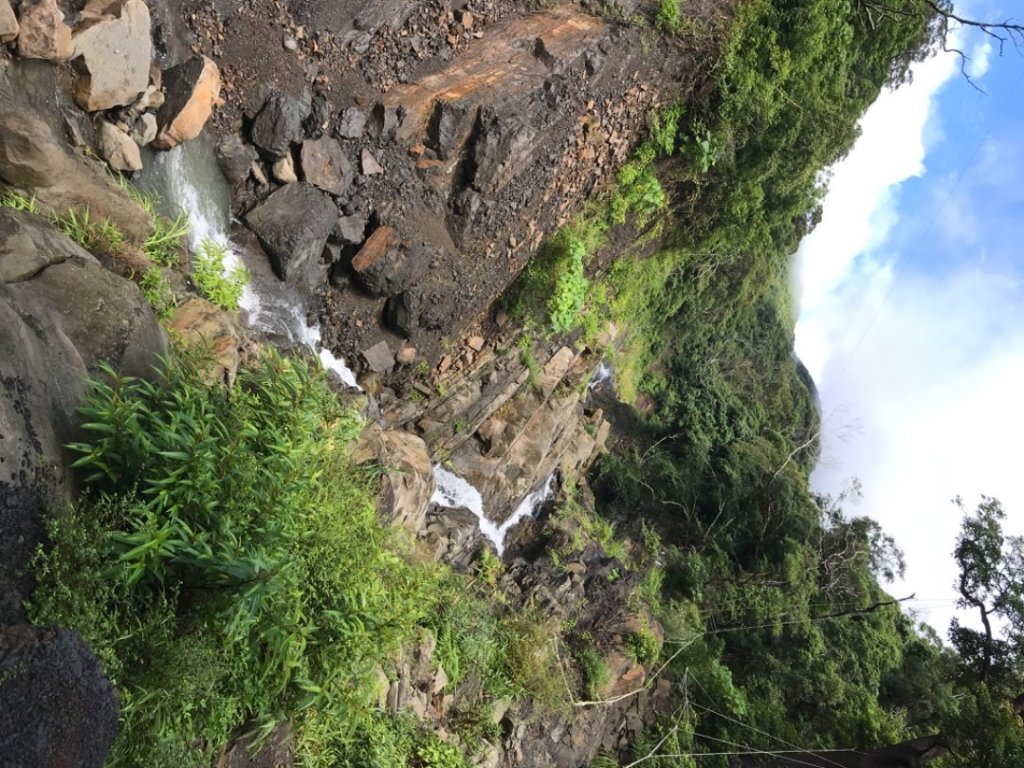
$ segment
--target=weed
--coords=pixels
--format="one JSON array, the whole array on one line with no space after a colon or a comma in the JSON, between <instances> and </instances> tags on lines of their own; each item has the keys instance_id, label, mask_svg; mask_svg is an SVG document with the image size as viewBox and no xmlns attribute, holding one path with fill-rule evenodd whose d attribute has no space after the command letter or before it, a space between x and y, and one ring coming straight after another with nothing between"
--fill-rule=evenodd
<instances>
[{"instance_id":1,"label":"weed","mask_svg":"<svg viewBox=\"0 0 1024 768\"><path fill-rule=\"evenodd\" d=\"M144 297L159 318L164 319L170 316L176 304L174 293L168 280L161 267L155 265L146 270L139 284Z\"/></svg>"},{"instance_id":2,"label":"weed","mask_svg":"<svg viewBox=\"0 0 1024 768\"><path fill-rule=\"evenodd\" d=\"M681 22L680 5L680 0L659 0L654 22L657 28L667 33L674 34L679 31Z\"/></svg>"},{"instance_id":3,"label":"weed","mask_svg":"<svg viewBox=\"0 0 1024 768\"><path fill-rule=\"evenodd\" d=\"M609 669L604 659L597 651L589 633L577 633L570 638L574 649L572 655L579 667L587 699L596 700L600 697L610 681L611 677Z\"/></svg>"},{"instance_id":4,"label":"weed","mask_svg":"<svg viewBox=\"0 0 1024 768\"><path fill-rule=\"evenodd\" d=\"M89 251L110 254L115 254L124 247L124 235L116 226L108 220L101 222L94 221L90 215L89 210L86 208L79 211L70 208L63 214L59 215L55 214L51 218L52 222L79 246Z\"/></svg>"},{"instance_id":5,"label":"weed","mask_svg":"<svg viewBox=\"0 0 1024 768\"><path fill-rule=\"evenodd\" d=\"M185 251L185 243L189 228L189 222L186 214L182 214L173 220L154 215L153 220L153 231L143 244L143 253L154 263L164 267L179 268L182 264L182 258Z\"/></svg>"},{"instance_id":6,"label":"weed","mask_svg":"<svg viewBox=\"0 0 1024 768\"><path fill-rule=\"evenodd\" d=\"M539 363L533 352L533 340L529 333L524 333L517 341L516 345L520 353L520 359L525 366L528 372L528 382L531 387L535 389L539 388L539 383L541 368Z\"/></svg>"},{"instance_id":7,"label":"weed","mask_svg":"<svg viewBox=\"0 0 1024 768\"><path fill-rule=\"evenodd\" d=\"M656 636L647 627L641 629L626 636L624 650L638 664L648 666L657 660L661 651L661 644Z\"/></svg>"},{"instance_id":8,"label":"weed","mask_svg":"<svg viewBox=\"0 0 1024 768\"><path fill-rule=\"evenodd\" d=\"M28 196L12 189L6 189L0 195L0 207L24 211L35 214L39 213L38 204L34 196Z\"/></svg>"},{"instance_id":9,"label":"weed","mask_svg":"<svg viewBox=\"0 0 1024 768\"><path fill-rule=\"evenodd\" d=\"M204 240L198 254L194 257L192 277L193 281L202 294L214 304L224 309L233 311L238 309L239 301L250 278L248 271L243 266L235 266L225 274L224 263L227 253L224 247L210 240Z\"/></svg>"},{"instance_id":10,"label":"weed","mask_svg":"<svg viewBox=\"0 0 1024 768\"><path fill-rule=\"evenodd\" d=\"M588 286L588 282L584 275L584 259L587 255L584 243L578 237L568 236L566 246L567 258L557 278L554 291L549 303L549 321L552 329L557 333L568 332L577 326L583 309Z\"/></svg>"}]
</instances>

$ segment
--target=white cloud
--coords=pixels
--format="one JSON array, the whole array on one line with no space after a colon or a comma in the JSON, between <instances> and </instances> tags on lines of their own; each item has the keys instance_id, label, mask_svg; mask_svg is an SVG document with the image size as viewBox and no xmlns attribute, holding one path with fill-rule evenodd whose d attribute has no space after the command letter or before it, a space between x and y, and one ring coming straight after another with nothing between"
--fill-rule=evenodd
<instances>
[{"instance_id":1,"label":"white cloud","mask_svg":"<svg viewBox=\"0 0 1024 768\"><path fill-rule=\"evenodd\" d=\"M990 65L990 58L992 51L992 46L990 41L987 39L974 46L967 63L965 69L968 76L973 79L980 79L987 73Z\"/></svg>"}]
</instances>

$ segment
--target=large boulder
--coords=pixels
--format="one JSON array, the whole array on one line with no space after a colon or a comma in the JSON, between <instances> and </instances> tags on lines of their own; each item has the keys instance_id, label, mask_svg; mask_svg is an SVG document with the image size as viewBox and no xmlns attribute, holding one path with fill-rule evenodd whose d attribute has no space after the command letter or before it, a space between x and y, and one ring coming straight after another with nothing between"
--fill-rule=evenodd
<instances>
[{"instance_id":1,"label":"large boulder","mask_svg":"<svg viewBox=\"0 0 1024 768\"><path fill-rule=\"evenodd\" d=\"M271 158L276 158L286 153L292 143L299 143L304 136L303 123L312 110L312 96L308 90L304 90L299 96L284 94L274 94L269 97L253 121L251 129L251 138L254 144Z\"/></svg>"},{"instance_id":2,"label":"large boulder","mask_svg":"<svg viewBox=\"0 0 1024 768\"><path fill-rule=\"evenodd\" d=\"M26 102L13 97L0 76L0 179L10 185L31 193L45 206L63 213L69 209L88 209L93 220L110 220L129 238L138 241L144 240L152 230L151 217L113 181L99 164L91 164L83 157L69 154L63 142L58 140L47 123Z\"/></svg>"},{"instance_id":3,"label":"large boulder","mask_svg":"<svg viewBox=\"0 0 1024 768\"><path fill-rule=\"evenodd\" d=\"M71 27L64 22L64 14L57 4L56 0L22 0L20 7L20 30L17 40L18 52L21 57L61 61L71 58L74 52Z\"/></svg>"},{"instance_id":4,"label":"large boulder","mask_svg":"<svg viewBox=\"0 0 1024 768\"><path fill-rule=\"evenodd\" d=\"M88 377L98 373L101 361L128 375L150 377L167 349L166 340L152 312L135 284L103 268L98 261L40 217L21 211L0 209L0 348L5 352L0 358L0 422L4 436L2 446L4 462L0 462L0 484L21 485L32 471L48 472L59 477L66 457L61 446L80 438L76 408L83 403Z\"/></svg>"},{"instance_id":5,"label":"large boulder","mask_svg":"<svg viewBox=\"0 0 1024 768\"><path fill-rule=\"evenodd\" d=\"M75 102L84 110L92 112L132 104L147 88L152 54L150 14L144 0L89 0L82 14L88 19L74 34L75 64L80 74L74 90Z\"/></svg>"},{"instance_id":6,"label":"large boulder","mask_svg":"<svg viewBox=\"0 0 1024 768\"><path fill-rule=\"evenodd\" d=\"M394 296L410 288L429 267L437 254L427 243L420 241L407 246L399 240L394 230L385 226L379 228L368 238L353 259L352 268L357 279L364 289L373 295Z\"/></svg>"},{"instance_id":7,"label":"large boulder","mask_svg":"<svg viewBox=\"0 0 1024 768\"><path fill-rule=\"evenodd\" d=\"M8 43L14 40L18 36L19 30L19 24L12 8L8 0L0 0L0 43Z\"/></svg>"},{"instance_id":8,"label":"large boulder","mask_svg":"<svg viewBox=\"0 0 1024 768\"><path fill-rule=\"evenodd\" d=\"M198 56L163 72L163 82L166 94L165 100L157 115L160 132L151 145L157 149L168 150L199 135L220 98L221 79L218 67L212 60L204 56Z\"/></svg>"},{"instance_id":9,"label":"large boulder","mask_svg":"<svg viewBox=\"0 0 1024 768\"><path fill-rule=\"evenodd\" d=\"M320 256L337 220L337 209L328 196L308 183L300 182L286 185L269 196L266 201L248 213L246 219L248 226L257 236L267 253L279 279L309 284L320 279Z\"/></svg>"},{"instance_id":10,"label":"large boulder","mask_svg":"<svg viewBox=\"0 0 1024 768\"><path fill-rule=\"evenodd\" d=\"M77 768L101 768L117 731L119 712L118 699L98 660L74 631L60 628L42 628L20 624L0 627L0 732L3 736L3 765L42 768L73 766Z\"/></svg>"},{"instance_id":11,"label":"large boulder","mask_svg":"<svg viewBox=\"0 0 1024 768\"><path fill-rule=\"evenodd\" d=\"M376 462L385 468L383 490L386 510L393 524L406 530L415 535L421 528L435 488L433 469L427 446L421 438L411 433L397 430L384 430L374 424L362 433L353 452L353 461L357 464Z\"/></svg>"},{"instance_id":12,"label":"large boulder","mask_svg":"<svg viewBox=\"0 0 1024 768\"><path fill-rule=\"evenodd\" d=\"M202 358L206 360L205 378L208 382L232 385L236 376L241 357L242 335L232 315L200 297L192 297L173 312L168 323L169 329L185 347L201 349L208 353Z\"/></svg>"}]
</instances>

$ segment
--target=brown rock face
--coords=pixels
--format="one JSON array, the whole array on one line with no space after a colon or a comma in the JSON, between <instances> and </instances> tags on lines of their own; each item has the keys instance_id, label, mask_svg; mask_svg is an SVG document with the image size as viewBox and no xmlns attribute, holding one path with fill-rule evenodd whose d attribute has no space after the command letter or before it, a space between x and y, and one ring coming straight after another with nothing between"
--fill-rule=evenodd
<instances>
[{"instance_id":1,"label":"brown rock face","mask_svg":"<svg viewBox=\"0 0 1024 768\"><path fill-rule=\"evenodd\" d=\"M20 25L20 32L17 39L19 55L24 58L32 58L52 60L65 60L71 57L74 51L71 28L64 21L64 15L55 0L27 0L21 4Z\"/></svg>"},{"instance_id":2,"label":"brown rock face","mask_svg":"<svg viewBox=\"0 0 1024 768\"><path fill-rule=\"evenodd\" d=\"M159 149L167 150L198 136L219 99L221 83L219 69L213 61L205 57L197 57L164 72L164 77L167 99L157 115L162 130L151 146Z\"/></svg>"},{"instance_id":3,"label":"brown rock face","mask_svg":"<svg viewBox=\"0 0 1024 768\"><path fill-rule=\"evenodd\" d=\"M218 308L203 298L194 297L176 309L169 323L170 329L180 336L186 346L192 348L206 348L211 352L210 366L205 375L208 381L224 383L230 386L234 381L240 361L241 334L230 314Z\"/></svg>"},{"instance_id":4,"label":"brown rock face","mask_svg":"<svg viewBox=\"0 0 1024 768\"><path fill-rule=\"evenodd\" d=\"M18 36L19 30L19 25L8 0L0 0L0 43L7 43L13 40Z\"/></svg>"},{"instance_id":5,"label":"brown rock face","mask_svg":"<svg viewBox=\"0 0 1024 768\"><path fill-rule=\"evenodd\" d=\"M148 87L152 48L150 38L150 14L143 0L128 0L110 5L108 0L94 0L87 5L83 15L98 16L98 20L83 25L74 36L76 68L81 72L73 95L78 106L87 111L97 111L130 104ZM98 5L108 6L107 12L114 15L100 15Z\"/></svg>"},{"instance_id":6,"label":"brown rock face","mask_svg":"<svg viewBox=\"0 0 1024 768\"><path fill-rule=\"evenodd\" d=\"M44 206L63 212L70 208L88 208L94 220L110 219L131 240L142 241L152 232L152 222L148 214L111 180L97 163L90 164L81 157L68 154L63 143L56 138L50 128L28 104L10 95L0 80L0 180L34 194Z\"/></svg>"}]
</instances>

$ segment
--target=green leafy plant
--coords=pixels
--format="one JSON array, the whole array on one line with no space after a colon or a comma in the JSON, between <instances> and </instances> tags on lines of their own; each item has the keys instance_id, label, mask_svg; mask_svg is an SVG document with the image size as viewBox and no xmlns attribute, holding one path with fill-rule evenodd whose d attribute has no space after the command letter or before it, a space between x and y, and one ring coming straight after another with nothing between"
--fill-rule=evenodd
<instances>
[{"instance_id":1,"label":"green leafy plant","mask_svg":"<svg viewBox=\"0 0 1024 768\"><path fill-rule=\"evenodd\" d=\"M681 23L680 4L680 0L659 0L654 22L657 28L669 33L673 34L679 31Z\"/></svg>"},{"instance_id":2,"label":"green leafy plant","mask_svg":"<svg viewBox=\"0 0 1024 768\"><path fill-rule=\"evenodd\" d=\"M188 217L183 213L174 219L168 219L161 216L154 215L152 220L153 224L153 231L143 243L143 253L154 263L164 267L177 268L181 266L189 227Z\"/></svg>"},{"instance_id":3,"label":"green leafy plant","mask_svg":"<svg viewBox=\"0 0 1024 768\"><path fill-rule=\"evenodd\" d=\"M580 239L570 236L567 243L567 257L557 278L554 291L549 303L549 319L551 327L556 333L568 332L578 325L587 293L588 282L584 275L584 259L586 255L586 247Z\"/></svg>"},{"instance_id":4,"label":"green leafy plant","mask_svg":"<svg viewBox=\"0 0 1024 768\"><path fill-rule=\"evenodd\" d=\"M69 209L63 214L56 214L51 217L52 222L77 244L84 249L91 251L111 254L116 253L123 248L125 241L123 233L112 223L108 220L98 222L92 219L88 208L79 210Z\"/></svg>"},{"instance_id":5,"label":"green leafy plant","mask_svg":"<svg viewBox=\"0 0 1024 768\"><path fill-rule=\"evenodd\" d=\"M0 195L0 207L16 210L20 210L35 214L39 213L38 204L34 196L29 196L21 193L13 189L6 189Z\"/></svg>"},{"instance_id":6,"label":"green leafy plant","mask_svg":"<svg viewBox=\"0 0 1024 768\"><path fill-rule=\"evenodd\" d=\"M210 240L203 240L200 250L195 256L192 267L192 277L193 281L202 294L214 304L224 309L233 311L238 309L239 301L250 278L248 271L243 266L235 266L225 274L224 265L227 253L224 247Z\"/></svg>"}]
</instances>

